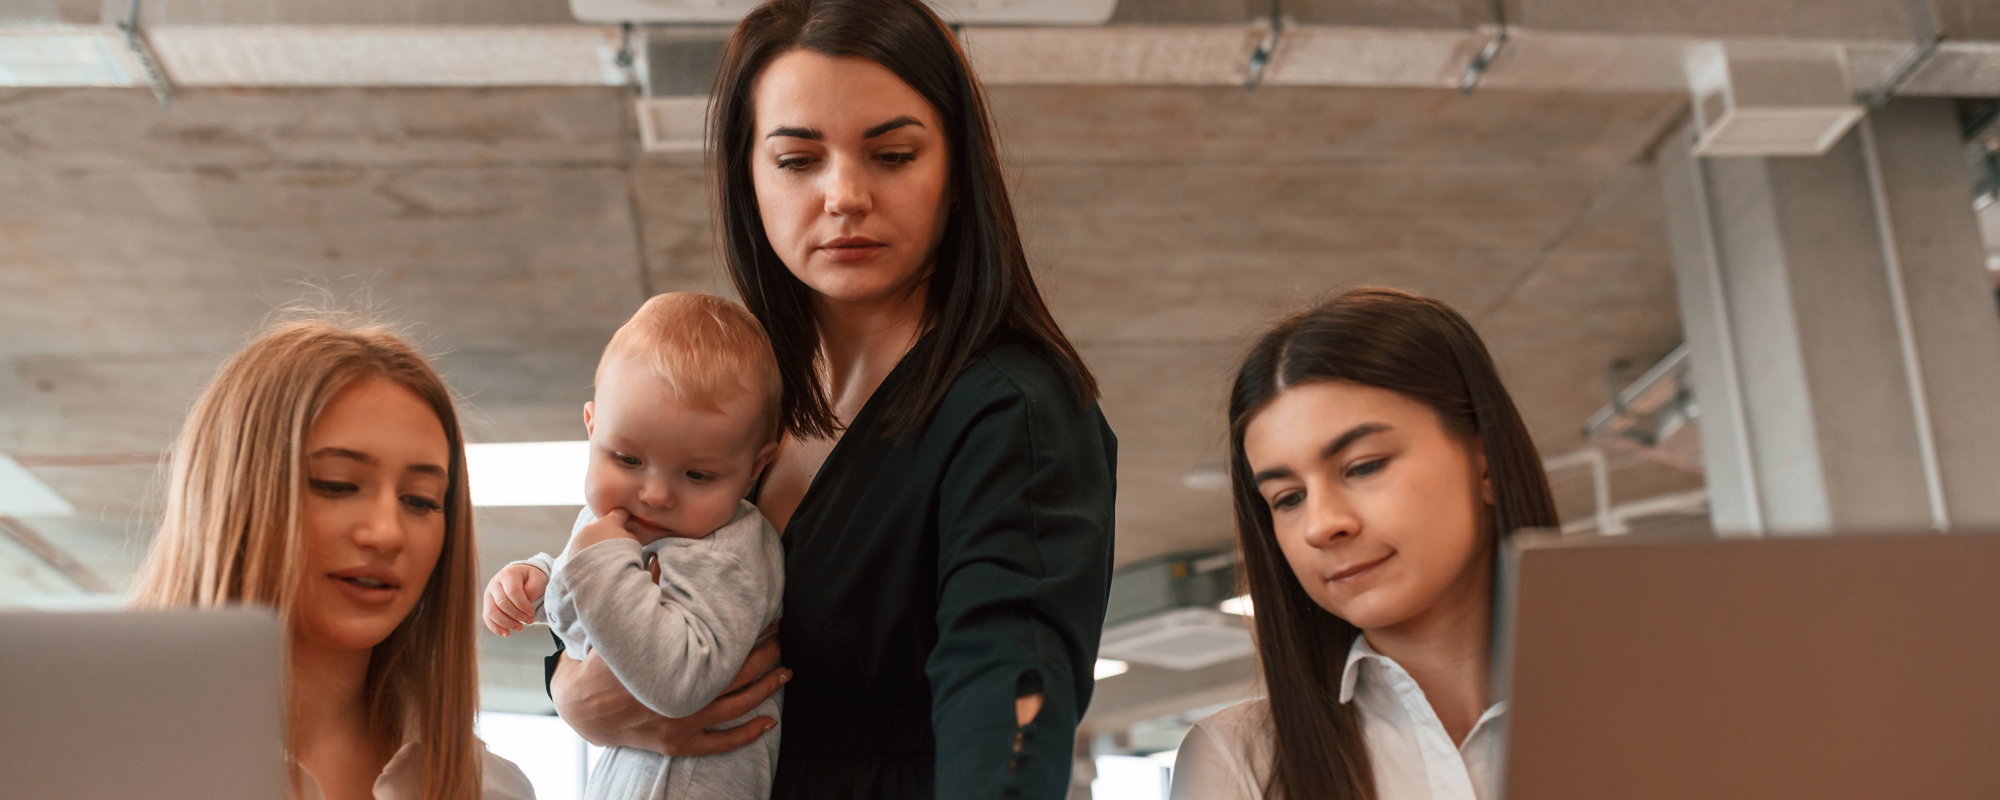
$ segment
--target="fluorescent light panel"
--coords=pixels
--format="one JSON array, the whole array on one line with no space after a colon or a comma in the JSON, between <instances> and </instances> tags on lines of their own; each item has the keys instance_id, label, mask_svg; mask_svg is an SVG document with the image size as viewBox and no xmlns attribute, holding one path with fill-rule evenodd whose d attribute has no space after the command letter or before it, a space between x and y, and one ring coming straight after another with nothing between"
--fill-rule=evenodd
<instances>
[{"instance_id":1,"label":"fluorescent light panel","mask_svg":"<svg viewBox=\"0 0 2000 800\"><path fill-rule=\"evenodd\" d=\"M589 451L589 441L554 441L546 442L484 443L467 445L467 463L474 506L580 506L585 504L584 481Z\"/></svg>"},{"instance_id":2,"label":"fluorescent light panel","mask_svg":"<svg viewBox=\"0 0 2000 800\"><path fill-rule=\"evenodd\" d=\"M1094 680L1101 680L1123 674L1129 670L1128 662L1117 660L1100 658L1095 662L1094 673Z\"/></svg>"},{"instance_id":3,"label":"fluorescent light panel","mask_svg":"<svg viewBox=\"0 0 2000 800\"><path fill-rule=\"evenodd\" d=\"M75 510L70 503L10 457L0 455L0 515L19 517L65 517L74 515Z\"/></svg>"},{"instance_id":4,"label":"fluorescent light panel","mask_svg":"<svg viewBox=\"0 0 2000 800\"><path fill-rule=\"evenodd\" d=\"M1253 616L1253 606L1250 596L1246 594L1230 598L1221 602L1218 606L1219 611L1244 616Z\"/></svg>"}]
</instances>

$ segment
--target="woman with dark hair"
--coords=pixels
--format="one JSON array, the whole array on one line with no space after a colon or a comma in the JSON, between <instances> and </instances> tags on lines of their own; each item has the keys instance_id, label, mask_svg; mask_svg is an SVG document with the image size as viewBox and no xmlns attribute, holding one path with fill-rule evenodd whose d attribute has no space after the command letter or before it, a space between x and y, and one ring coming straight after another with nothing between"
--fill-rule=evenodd
<instances>
[{"instance_id":1,"label":"woman with dark hair","mask_svg":"<svg viewBox=\"0 0 2000 800\"><path fill-rule=\"evenodd\" d=\"M1552 497L1532 441L1477 334L1461 316L1441 303L1394 290L1358 289L1282 322L1253 347L1237 375L1229 405L1232 482L1240 546L1268 698L1239 704L1198 722L1178 751L1174 799L1400 800L1496 798L1506 704L1488 704L1497 543L1517 529L1557 524Z\"/></svg>"},{"instance_id":2,"label":"woman with dark hair","mask_svg":"<svg viewBox=\"0 0 2000 800\"><path fill-rule=\"evenodd\" d=\"M750 13L731 35L718 72L709 133L722 250L739 294L769 332L782 376L786 438L753 499L783 535L787 576L780 639L789 671L775 798L1059 798L1067 795L1075 726L1087 704L1111 572L1115 440L1096 405L1096 382L1043 303L1029 268L1005 186L984 93L950 29L919 0L774 0ZM719 733L644 713L601 667L588 660L558 666L551 690L564 717L588 738L682 755L726 749L757 735L768 722ZM769 676L692 720L727 720L770 692L778 679ZM768 667L754 655L746 678Z\"/></svg>"}]
</instances>

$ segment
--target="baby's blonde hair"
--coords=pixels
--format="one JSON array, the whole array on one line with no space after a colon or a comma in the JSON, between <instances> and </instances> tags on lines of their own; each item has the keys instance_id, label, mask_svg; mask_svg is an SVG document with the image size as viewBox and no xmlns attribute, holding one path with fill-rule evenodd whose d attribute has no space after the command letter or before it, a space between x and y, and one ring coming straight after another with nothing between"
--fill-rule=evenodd
<instances>
[{"instance_id":1,"label":"baby's blonde hair","mask_svg":"<svg viewBox=\"0 0 2000 800\"><path fill-rule=\"evenodd\" d=\"M723 402L746 394L759 403L759 416L771 441L780 435L781 378L769 339L761 324L740 303L700 293L678 292L654 295L612 336L596 369L599 382L610 363L626 358L650 368L682 402L719 411Z\"/></svg>"}]
</instances>

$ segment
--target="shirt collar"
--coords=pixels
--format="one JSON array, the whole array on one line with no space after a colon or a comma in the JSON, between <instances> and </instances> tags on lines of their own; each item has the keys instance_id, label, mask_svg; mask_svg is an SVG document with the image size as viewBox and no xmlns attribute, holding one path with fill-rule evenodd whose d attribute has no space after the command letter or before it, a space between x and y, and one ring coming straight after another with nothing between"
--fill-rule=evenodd
<instances>
[{"instance_id":1,"label":"shirt collar","mask_svg":"<svg viewBox=\"0 0 2000 800\"><path fill-rule=\"evenodd\" d=\"M1339 700L1342 704L1350 703L1355 695L1363 662L1370 659L1393 664L1393 661L1373 650L1368 644L1364 635L1357 633L1348 654L1341 681ZM1475 724L1474 732L1505 715L1509 704L1504 700L1489 707Z\"/></svg>"},{"instance_id":2,"label":"shirt collar","mask_svg":"<svg viewBox=\"0 0 2000 800\"><path fill-rule=\"evenodd\" d=\"M1349 651L1343 671L1338 702L1346 704L1352 701L1358 680L1362 661L1372 658L1378 659L1383 658L1368 645L1364 636L1357 632Z\"/></svg>"}]
</instances>

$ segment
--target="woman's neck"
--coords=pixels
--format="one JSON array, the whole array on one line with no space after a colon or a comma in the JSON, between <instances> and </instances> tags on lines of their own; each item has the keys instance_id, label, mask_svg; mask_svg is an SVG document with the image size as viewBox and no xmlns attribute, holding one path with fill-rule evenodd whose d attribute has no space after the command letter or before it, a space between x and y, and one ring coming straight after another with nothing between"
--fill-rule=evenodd
<instances>
[{"instance_id":1,"label":"woman's neck","mask_svg":"<svg viewBox=\"0 0 2000 800\"><path fill-rule=\"evenodd\" d=\"M1373 650L1395 661L1415 680L1454 743L1462 743L1489 705L1491 665L1492 573L1490 560L1481 559L1487 566L1478 566L1429 609L1397 625L1363 632Z\"/></svg>"},{"instance_id":2,"label":"woman's neck","mask_svg":"<svg viewBox=\"0 0 2000 800\"><path fill-rule=\"evenodd\" d=\"M852 303L830 300L821 295L816 300L816 320L825 362L828 396L836 416L847 422L914 345L921 334L928 291L927 283L920 283L890 297L866 303Z\"/></svg>"},{"instance_id":3,"label":"woman's neck","mask_svg":"<svg viewBox=\"0 0 2000 800\"><path fill-rule=\"evenodd\" d=\"M291 648L290 683L293 756L314 778L328 799L371 796L373 782L388 760L387 743L378 741L368 723L365 696L365 683L371 650L326 650L295 639Z\"/></svg>"}]
</instances>

